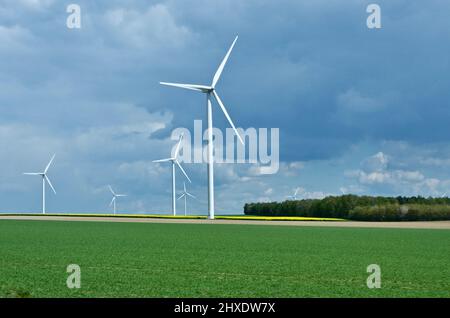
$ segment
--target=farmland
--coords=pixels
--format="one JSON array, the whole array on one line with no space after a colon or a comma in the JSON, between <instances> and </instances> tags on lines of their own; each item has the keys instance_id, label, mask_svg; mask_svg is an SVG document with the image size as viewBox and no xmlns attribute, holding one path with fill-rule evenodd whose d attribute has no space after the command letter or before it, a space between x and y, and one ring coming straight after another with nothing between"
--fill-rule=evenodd
<instances>
[{"instance_id":1,"label":"farmland","mask_svg":"<svg viewBox=\"0 0 450 318\"><path fill-rule=\"evenodd\" d=\"M450 297L450 230L357 228L315 227L279 226L227 224L201 224L37 221L0 220L0 297ZM382 272L382 288L369 290L366 285L367 274L366 267L370 264L379 264ZM77 263L81 269L81 289L66 288L66 266Z\"/></svg>"}]
</instances>

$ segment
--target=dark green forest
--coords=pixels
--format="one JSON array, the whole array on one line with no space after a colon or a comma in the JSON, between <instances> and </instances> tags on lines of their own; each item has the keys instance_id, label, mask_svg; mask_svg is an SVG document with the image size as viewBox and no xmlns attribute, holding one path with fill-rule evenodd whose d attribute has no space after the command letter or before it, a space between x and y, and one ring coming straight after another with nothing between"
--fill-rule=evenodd
<instances>
[{"instance_id":1,"label":"dark green forest","mask_svg":"<svg viewBox=\"0 0 450 318\"><path fill-rule=\"evenodd\" d=\"M346 219L368 221L403 221L426 220L450 220L450 198L446 197L441 198L425 197L418 196L408 197L401 196L395 197L371 196L359 196L350 194L339 196L329 196L322 199L287 200L282 202L271 202L249 203L245 204L244 211L246 215L269 216L295 216L318 217L342 218Z\"/></svg>"}]
</instances>

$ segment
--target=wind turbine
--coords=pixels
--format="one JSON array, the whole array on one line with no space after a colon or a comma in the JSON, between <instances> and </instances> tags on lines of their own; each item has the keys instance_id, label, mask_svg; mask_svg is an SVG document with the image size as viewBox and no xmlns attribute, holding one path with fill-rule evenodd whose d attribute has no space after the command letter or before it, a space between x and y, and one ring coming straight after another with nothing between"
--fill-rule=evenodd
<instances>
[{"instance_id":1,"label":"wind turbine","mask_svg":"<svg viewBox=\"0 0 450 318\"><path fill-rule=\"evenodd\" d=\"M172 86L197 91L206 94L207 117L208 125L208 152L207 150L208 158L207 162L208 180L208 207L209 219L214 219L214 180L213 157L213 133L212 110L211 95L213 95L221 109L234 131L241 143L244 144L244 142L237 130L226 109L220 98L216 92L215 88L233 48L239 36L236 36L232 44L218 68L213 78L211 85L207 85L185 84L177 83L159 82L163 85Z\"/></svg>"},{"instance_id":2,"label":"wind turbine","mask_svg":"<svg viewBox=\"0 0 450 318\"><path fill-rule=\"evenodd\" d=\"M187 196L191 197L195 199L196 199L196 197L186 191L186 186L184 182L183 183L183 187L184 185L183 191L181 195L178 199L178 200L184 197L184 214L186 217L187 213Z\"/></svg>"},{"instance_id":3,"label":"wind turbine","mask_svg":"<svg viewBox=\"0 0 450 318\"><path fill-rule=\"evenodd\" d=\"M293 200L297 200L297 194L299 190L299 188L296 188L296 189L293 195L292 196L288 196L288 198L291 198Z\"/></svg>"},{"instance_id":4,"label":"wind turbine","mask_svg":"<svg viewBox=\"0 0 450 318\"><path fill-rule=\"evenodd\" d=\"M30 173L22 173L25 175L40 175L42 178L42 213L45 214L46 210L45 193L45 189L46 181L56 195L56 192L50 181L50 180L47 175L48 170L54 159L56 154L54 154L45 168L44 172Z\"/></svg>"},{"instance_id":5,"label":"wind turbine","mask_svg":"<svg viewBox=\"0 0 450 318\"><path fill-rule=\"evenodd\" d=\"M175 166L176 164L190 183L191 181L190 179L181 165L178 160L179 149L183 138L183 133L179 136L179 140L175 150L174 157L163 159L158 160L154 160L153 162L158 163L167 162L171 162L172 164L172 212L175 217L176 214L176 201L175 196L176 198L175 185Z\"/></svg>"},{"instance_id":6,"label":"wind turbine","mask_svg":"<svg viewBox=\"0 0 450 318\"><path fill-rule=\"evenodd\" d=\"M109 189L113 196L112 200L111 201L109 206L113 205L114 216L116 213L116 198L119 197L124 197L128 195L122 194L117 194L115 193L110 185L108 185Z\"/></svg>"}]
</instances>

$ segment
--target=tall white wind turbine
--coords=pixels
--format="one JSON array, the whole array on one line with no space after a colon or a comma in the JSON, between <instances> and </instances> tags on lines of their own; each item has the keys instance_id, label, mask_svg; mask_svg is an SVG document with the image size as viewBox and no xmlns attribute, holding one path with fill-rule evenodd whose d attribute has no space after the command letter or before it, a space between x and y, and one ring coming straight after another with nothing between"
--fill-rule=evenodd
<instances>
[{"instance_id":1,"label":"tall white wind turbine","mask_svg":"<svg viewBox=\"0 0 450 318\"><path fill-rule=\"evenodd\" d=\"M214 219L214 180L213 157L213 133L212 110L211 95L213 95L218 104L234 131L241 143L244 144L243 140L238 132L225 107L215 89L217 83L221 75L226 63L239 36L236 36L232 44L218 68L213 78L211 85L207 86L208 85L184 84L177 83L159 82L163 85L172 86L197 91L206 94L207 117L208 125L208 152L207 150L208 158L207 162L208 180L208 207L209 219Z\"/></svg>"},{"instance_id":2,"label":"tall white wind turbine","mask_svg":"<svg viewBox=\"0 0 450 318\"><path fill-rule=\"evenodd\" d=\"M174 157L163 159L158 160L154 160L153 162L158 163L167 162L171 162L172 164L172 212L175 217L176 213L176 193L175 184L176 186L175 179L175 166L176 164L190 183L191 181L187 174L181 165L178 160L178 156L181 143L183 138L183 134L181 134L179 138L179 140L175 150Z\"/></svg>"},{"instance_id":3,"label":"tall white wind turbine","mask_svg":"<svg viewBox=\"0 0 450 318\"><path fill-rule=\"evenodd\" d=\"M56 192L50 180L47 175L47 173L54 159L56 154L54 154L47 165L44 170L44 172L28 173L22 173L25 175L38 175L42 177L42 213L45 214L46 212L46 197L45 195L46 181L56 195Z\"/></svg>"},{"instance_id":4,"label":"tall white wind turbine","mask_svg":"<svg viewBox=\"0 0 450 318\"><path fill-rule=\"evenodd\" d=\"M179 201L182 198L184 198L184 214L186 217L187 213L187 196L191 197L195 199L197 198L191 194L187 192L185 183L183 181L183 191L181 195L178 199Z\"/></svg>"},{"instance_id":5,"label":"tall white wind turbine","mask_svg":"<svg viewBox=\"0 0 450 318\"><path fill-rule=\"evenodd\" d=\"M124 197L128 195L122 194L116 194L113 190L111 186L110 185L108 186L111 193L112 193L113 197L111 201L109 206L113 205L114 216L116 213L116 198L119 197Z\"/></svg>"}]
</instances>

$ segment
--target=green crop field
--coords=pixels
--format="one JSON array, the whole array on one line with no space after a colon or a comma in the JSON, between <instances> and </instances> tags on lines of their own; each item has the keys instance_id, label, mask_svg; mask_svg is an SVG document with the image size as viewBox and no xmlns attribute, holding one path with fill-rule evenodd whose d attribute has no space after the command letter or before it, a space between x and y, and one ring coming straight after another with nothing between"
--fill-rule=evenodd
<instances>
[{"instance_id":1,"label":"green crop field","mask_svg":"<svg viewBox=\"0 0 450 318\"><path fill-rule=\"evenodd\" d=\"M373 229L247 225L120 223L96 222L24 221L0 220L0 297L7 297L450 297L450 230ZM365 270L369 264L378 264L381 268L381 289L370 289L365 285L368 274ZM78 264L81 268L81 289L69 289L66 285L68 264Z\"/></svg>"}]
</instances>

